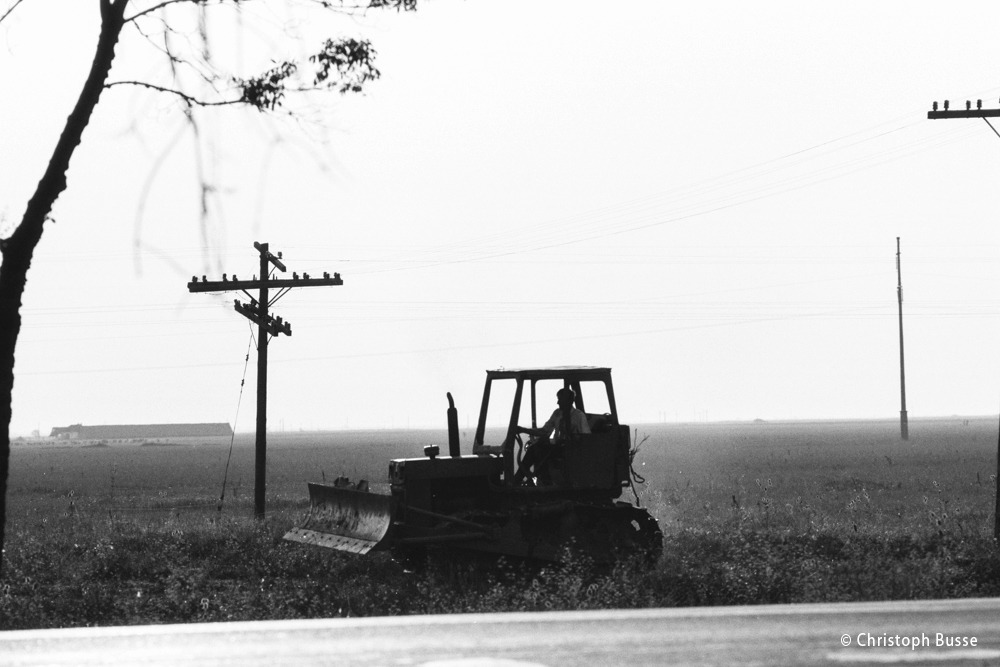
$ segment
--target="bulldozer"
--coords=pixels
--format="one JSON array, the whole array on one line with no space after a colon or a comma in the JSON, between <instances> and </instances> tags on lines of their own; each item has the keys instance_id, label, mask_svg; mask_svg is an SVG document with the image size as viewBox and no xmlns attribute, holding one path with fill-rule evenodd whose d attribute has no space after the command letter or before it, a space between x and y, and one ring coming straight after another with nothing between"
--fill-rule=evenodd
<instances>
[{"instance_id":1,"label":"bulldozer","mask_svg":"<svg viewBox=\"0 0 1000 667\"><path fill-rule=\"evenodd\" d=\"M339 478L332 484L309 483L310 509L304 522L286 533L283 539L360 554L390 549L394 556L411 559L432 547L558 563L578 553L601 565L636 553L655 560L661 549L662 535L656 520L640 505L634 482L643 480L633 470L630 427L619 422L610 367L573 366L488 370L471 454L461 454L457 411L451 394L447 393L448 453L443 454L439 445L424 446L423 457L390 460L388 474L390 494L370 492L368 482ZM533 446L542 452L543 438L523 439L529 431L544 431L546 408L539 404L564 388L572 389L572 405L586 417L587 426L553 441L544 440L544 456L526 456ZM620 500L624 490L630 487L637 503ZM584 398L593 402L588 412Z\"/></svg>"}]
</instances>

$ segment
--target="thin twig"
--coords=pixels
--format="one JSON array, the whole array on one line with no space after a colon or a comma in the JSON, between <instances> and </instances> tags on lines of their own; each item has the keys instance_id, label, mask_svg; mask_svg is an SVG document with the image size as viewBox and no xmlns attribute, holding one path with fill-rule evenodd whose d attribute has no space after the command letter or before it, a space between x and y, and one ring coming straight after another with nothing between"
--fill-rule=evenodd
<instances>
[{"instance_id":1,"label":"thin twig","mask_svg":"<svg viewBox=\"0 0 1000 667\"><path fill-rule=\"evenodd\" d=\"M138 18L144 15L151 13L170 5L184 3L205 4L205 0L166 0L158 4L136 13L125 20L126 23L133 22Z\"/></svg>"},{"instance_id":2,"label":"thin twig","mask_svg":"<svg viewBox=\"0 0 1000 667\"><path fill-rule=\"evenodd\" d=\"M103 87L109 88L120 85L133 85L148 88L160 92L172 94L181 98L190 104L203 107L216 106L223 106L240 104L243 101L239 99L215 101L209 101L201 100L178 90L169 88L146 82L131 80L124 80L107 83Z\"/></svg>"},{"instance_id":3,"label":"thin twig","mask_svg":"<svg viewBox=\"0 0 1000 667\"><path fill-rule=\"evenodd\" d=\"M13 4L9 9L0 16L0 23L2 23L17 7L19 5L24 1L22 0L15 0Z\"/></svg>"}]
</instances>

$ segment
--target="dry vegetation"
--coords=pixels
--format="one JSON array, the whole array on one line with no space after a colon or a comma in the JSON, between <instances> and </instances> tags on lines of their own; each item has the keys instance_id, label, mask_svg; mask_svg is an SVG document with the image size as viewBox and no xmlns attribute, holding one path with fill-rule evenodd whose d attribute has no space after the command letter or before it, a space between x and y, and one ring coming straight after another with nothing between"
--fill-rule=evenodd
<instances>
[{"instance_id":1,"label":"dry vegetation","mask_svg":"<svg viewBox=\"0 0 1000 667\"><path fill-rule=\"evenodd\" d=\"M389 457L417 454L425 444L446 442L443 431L273 435L269 444L268 521L251 520L253 449L250 437L236 441L222 511L217 510L229 441L15 446L12 456L5 578L0 584L0 628L66 627L76 625L451 612L982 596L1000 594L1000 558L992 536L997 440L996 421L951 419L913 421L910 442L900 442L895 422L663 425L638 428L648 438L635 461L647 481L641 500L659 520L666 536L664 554L654 569L627 562L611 571L596 572L580 559L565 567L531 571L520 563L432 562L419 575L406 572L384 554L363 558L282 542L280 534L303 517L308 504L305 481L345 475L383 480Z\"/></svg>"}]
</instances>

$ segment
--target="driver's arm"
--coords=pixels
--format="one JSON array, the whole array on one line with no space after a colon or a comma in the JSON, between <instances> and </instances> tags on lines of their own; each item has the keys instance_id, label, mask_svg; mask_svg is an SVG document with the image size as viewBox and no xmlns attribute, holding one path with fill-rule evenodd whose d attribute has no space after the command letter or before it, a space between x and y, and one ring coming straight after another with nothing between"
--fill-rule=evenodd
<instances>
[{"instance_id":1,"label":"driver's arm","mask_svg":"<svg viewBox=\"0 0 1000 667\"><path fill-rule=\"evenodd\" d=\"M534 437L547 437L551 435L554 430L559 417L558 416L559 411L557 409L543 426L535 428L517 426L517 432L520 433L528 434Z\"/></svg>"}]
</instances>

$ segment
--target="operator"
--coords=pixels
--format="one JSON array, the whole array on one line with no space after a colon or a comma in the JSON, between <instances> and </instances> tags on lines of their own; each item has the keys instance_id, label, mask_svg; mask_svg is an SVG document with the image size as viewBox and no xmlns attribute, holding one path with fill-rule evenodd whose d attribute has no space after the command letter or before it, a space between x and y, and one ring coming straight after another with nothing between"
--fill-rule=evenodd
<instances>
[{"instance_id":1,"label":"operator","mask_svg":"<svg viewBox=\"0 0 1000 667\"><path fill-rule=\"evenodd\" d=\"M552 484L547 468L544 464L549 457L573 435L591 433L585 412L573 407L576 392L565 386L556 393L558 407L544 425L538 428L516 427L516 433L530 434L533 438L527 445L526 450L514 479L514 484L519 485L524 482L529 468L535 466L537 475L544 484Z\"/></svg>"}]
</instances>

